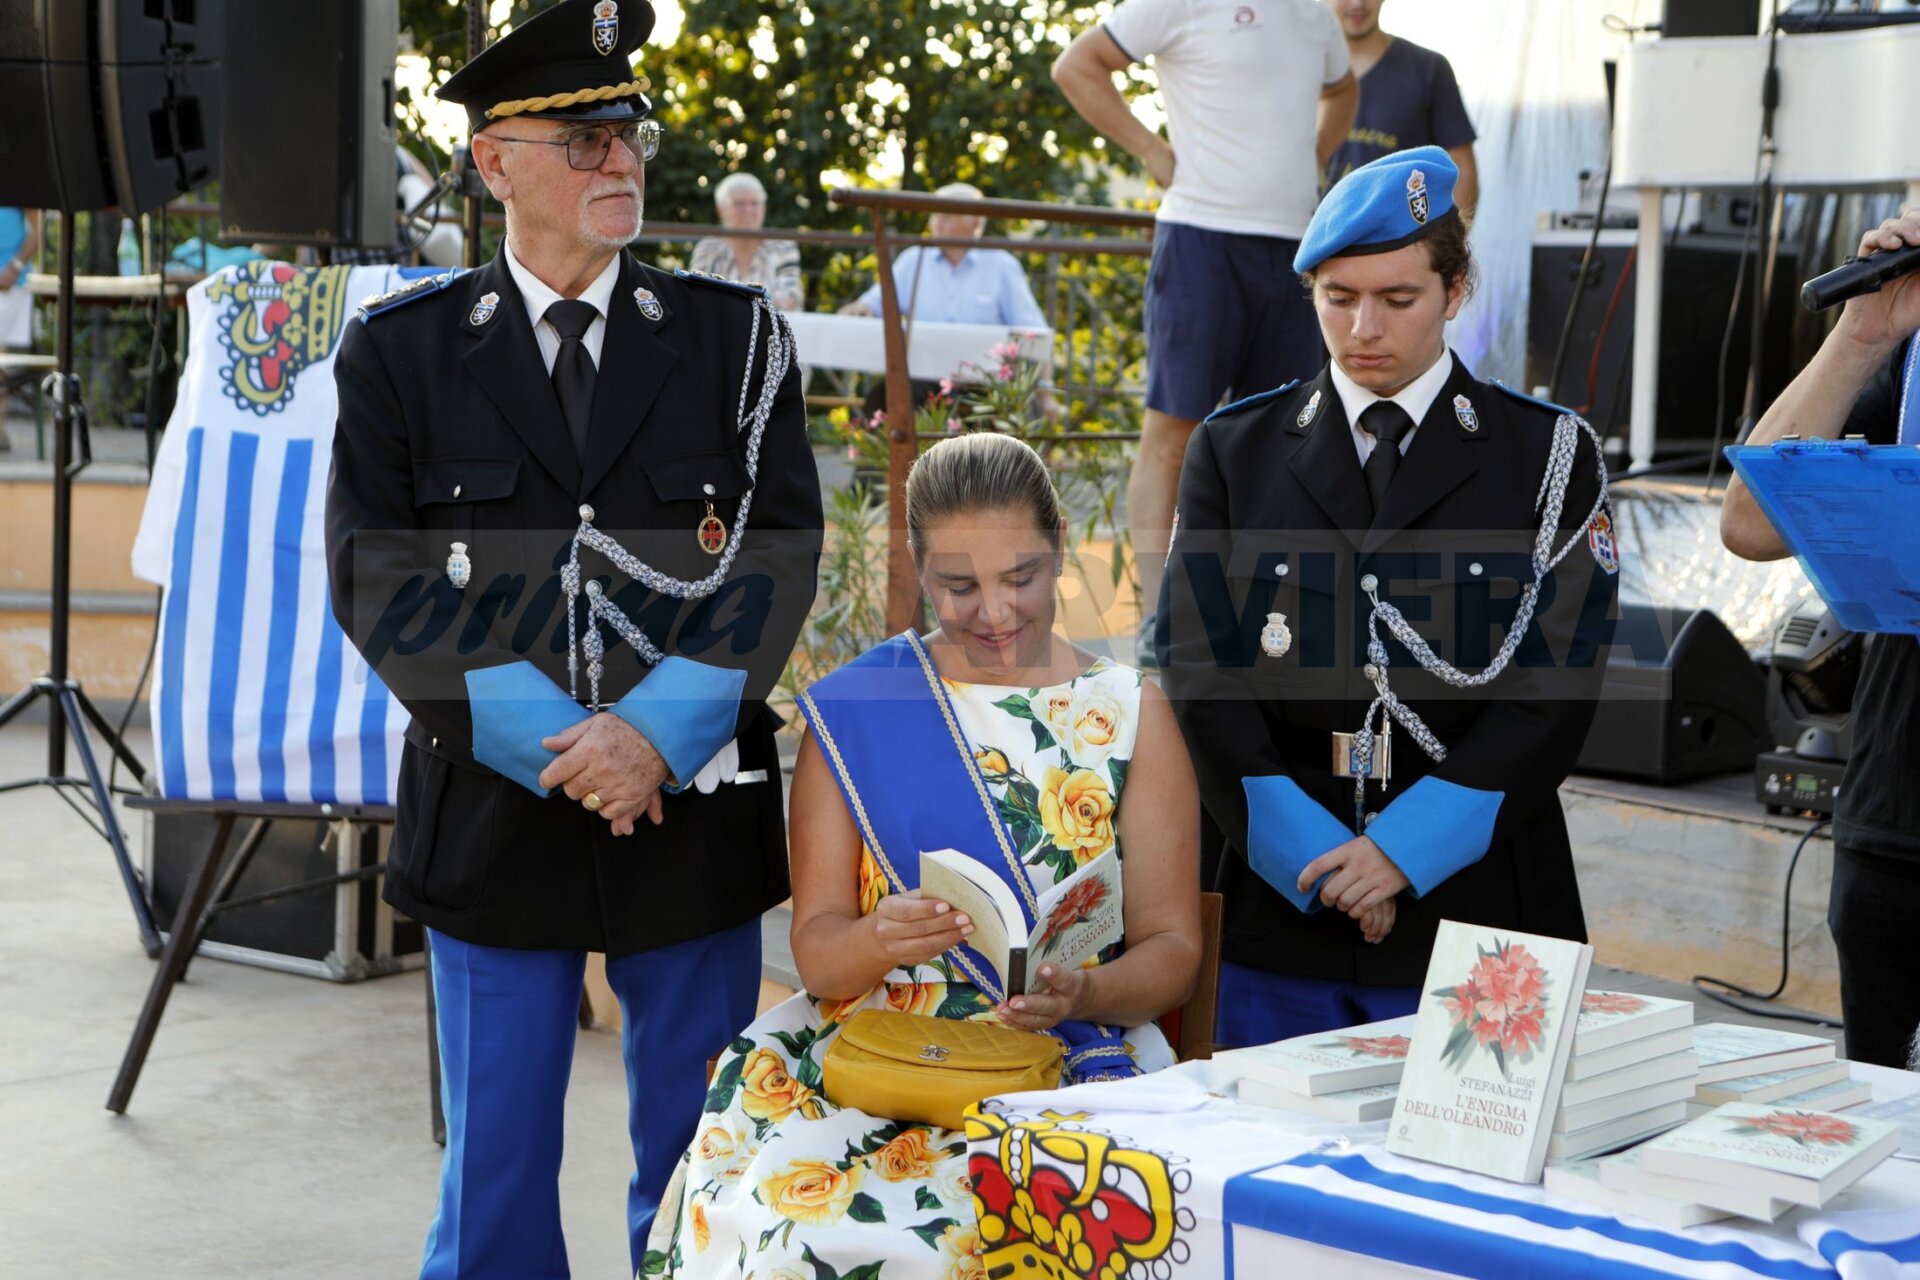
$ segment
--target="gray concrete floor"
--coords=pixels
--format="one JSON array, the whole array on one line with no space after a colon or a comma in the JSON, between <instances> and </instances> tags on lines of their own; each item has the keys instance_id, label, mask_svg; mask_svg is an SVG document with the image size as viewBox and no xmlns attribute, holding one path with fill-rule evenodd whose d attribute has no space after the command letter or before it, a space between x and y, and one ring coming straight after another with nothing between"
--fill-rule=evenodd
<instances>
[{"instance_id":1,"label":"gray concrete floor","mask_svg":"<svg viewBox=\"0 0 1920 1280\"><path fill-rule=\"evenodd\" d=\"M0 1183L0 1278L38 1280L92 1277L365 1279L414 1275L433 1203L440 1150L429 1139L422 978L415 972L344 986L203 957L173 997L128 1114L116 1118L102 1106L154 968L141 949L108 849L54 794L42 789L0 795ZM574 1275L586 1278L627 1275L623 1188L631 1166L624 1130L625 1084L615 1033L595 1028L579 1035L569 1101L562 1203ZM45 768L45 729L18 724L0 732L0 782L40 773ZM1685 997L1679 984L1596 967L1591 984ZM1703 1002L1700 1020L1754 1021ZM768 951L770 971L791 964L781 948ZM769 937L785 932L770 916ZM134 750L151 759L144 736Z\"/></svg>"},{"instance_id":2,"label":"gray concrete floor","mask_svg":"<svg viewBox=\"0 0 1920 1280\"><path fill-rule=\"evenodd\" d=\"M0 793L0 1158L0 1275L13 1280L240 1277L359 1280L415 1275L433 1206L440 1150L430 1141L422 977L416 972L346 986L203 958L175 992L127 1115L115 1117L103 1105L154 968L141 948L108 848L50 791ZM569 1099L562 1204L574 1275L584 1277L628 1276L624 1187L632 1166L625 1130L626 1089L617 1036L600 1028L579 1035ZM14 726L0 732L0 782L45 770L45 728Z\"/></svg>"}]
</instances>

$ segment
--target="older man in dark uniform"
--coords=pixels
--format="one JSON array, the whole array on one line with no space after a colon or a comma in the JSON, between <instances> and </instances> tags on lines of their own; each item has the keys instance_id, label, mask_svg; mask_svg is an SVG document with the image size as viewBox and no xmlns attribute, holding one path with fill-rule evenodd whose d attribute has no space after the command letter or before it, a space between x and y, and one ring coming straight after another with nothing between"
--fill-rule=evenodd
<instances>
[{"instance_id":1,"label":"older man in dark uniform","mask_svg":"<svg viewBox=\"0 0 1920 1280\"><path fill-rule=\"evenodd\" d=\"M1204 804L1226 839L1215 882L1227 899L1219 1040L1237 1046L1410 1013L1442 917L1582 939L1585 927L1557 788L1576 759L1592 715L1615 592L1615 562L1597 442L1577 416L1475 379L1445 346L1444 327L1466 299L1473 275L1465 228L1451 201L1458 172L1444 151L1429 147L1387 156L1346 176L1317 209L1294 263L1311 291L1331 360L1318 376L1219 410L1196 434L1185 461L1161 612L1165 682L1195 758Z\"/></svg>"},{"instance_id":2,"label":"older man in dark uniform","mask_svg":"<svg viewBox=\"0 0 1920 1280\"><path fill-rule=\"evenodd\" d=\"M644 167L660 140L629 58L654 23L646 0L560 0L470 61L439 92L469 109L475 165L507 211L507 238L494 262L474 273L436 277L364 306L337 359L340 412L326 518L335 612L349 636L411 713L386 897L430 928L448 1131L439 1202L422 1276L566 1276L557 1191L564 1103L586 952L601 951L623 1008L634 1154L629 1225L637 1261L657 1200L701 1106L704 1061L754 1014L759 966L758 916L788 893L774 715L763 705L811 605L822 515L788 328L758 290L658 271L623 251L641 228Z\"/></svg>"}]
</instances>

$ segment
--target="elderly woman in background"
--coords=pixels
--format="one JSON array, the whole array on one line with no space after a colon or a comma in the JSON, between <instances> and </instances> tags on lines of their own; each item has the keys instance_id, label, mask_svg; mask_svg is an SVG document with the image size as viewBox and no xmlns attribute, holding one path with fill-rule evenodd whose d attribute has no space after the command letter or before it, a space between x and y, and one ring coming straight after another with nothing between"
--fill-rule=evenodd
<instances>
[{"instance_id":1,"label":"elderly woman in background","mask_svg":"<svg viewBox=\"0 0 1920 1280\"><path fill-rule=\"evenodd\" d=\"M787 311L804 309L804 287L797 244L791 240L729 235L708 236L695 243L690 269L765 286L774 305ZM715 187L714 196L719 221L727 229L753 231L763 227L768 197L762 183L750 173L736 172L722 179Z\"/></svg>"}]
</instances>

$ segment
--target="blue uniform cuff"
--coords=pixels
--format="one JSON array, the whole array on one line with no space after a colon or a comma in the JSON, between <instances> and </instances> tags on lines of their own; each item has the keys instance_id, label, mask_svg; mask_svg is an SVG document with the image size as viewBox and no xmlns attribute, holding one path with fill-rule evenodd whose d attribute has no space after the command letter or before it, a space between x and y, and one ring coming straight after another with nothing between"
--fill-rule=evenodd
<instances>
[{"instance_id":1,"label":"blue uniform cuff","mask_svg":"<svg viewBox=\"0 0 1920 1280\"><path fill-rule=\"evenodd\" d=\"M666 763L672 784L665 789L675 792L690 784L695 774L732 738L747 677L744 671L712 666L677 656L669 656L609 711L627 721L653 745Z\"/></svg>"},{"instance_id":2,"label":"blue uniform cuff","mask_svg":"<svg viewBox=\"0 0 1920 1280\"><path fill-rule=\"evenodd\" d=\"M528 660L470 671L465 674L473 729L473 755L475 760L542 797L551 790L538 784L539 775L556 755L541 746L542 739L559 733L588 718L590 714Z\"/></svg>"},{"instance_id":3,"label":"blue uniform cuff","mask_svg":"<svg viewBox=\"0 0 1920 1280\"><path fill-rule=\"evenodd\" d=\"M1455 873L1479 860L1487 851L1504 792L1477 790L1429 776L1422 778L1378 814L1365 832L1408 878L1416 897L1421 897Z\"/></svg>"},{"instance_id":4,"label":"blue uniform cuff","mask_svg":"<svg viewBox=\"0 0 1920 1280\"><path fill-rule=\"evenodd\" d=\"M1298 876L1313 860L1353 838L1353 833L1321 805L1310 798L1291 778L1280 776L1243 777L1243 787L1248 803L1248 858L1253 870L1302 912L1313 913L1322 907L1318 895L1326 877L1322 876L1305 894L1297 889Z\"/></svg>"}]
</instances>

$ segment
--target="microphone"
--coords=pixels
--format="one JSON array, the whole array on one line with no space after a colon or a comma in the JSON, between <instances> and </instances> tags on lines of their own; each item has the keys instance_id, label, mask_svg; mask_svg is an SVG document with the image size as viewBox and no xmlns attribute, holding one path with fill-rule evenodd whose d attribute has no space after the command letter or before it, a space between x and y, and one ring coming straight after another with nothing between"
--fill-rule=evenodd
<instances>
[{"instance_id":1,"label":"microphone","mask_svg":"<svg viewBox=\"0 0 1920 1280\"><path fill-rule=\"evenodd\" d=\"M1808 310L1818 312L1840 304L1854 297L1876 292L1888 282L1920 268L1920 246L1905 246L1897 250L1880 252L1863 259L1850 259L1837 268L1804 283L1800 295L1801 304Z\"/></svg>"}]
</instances>

